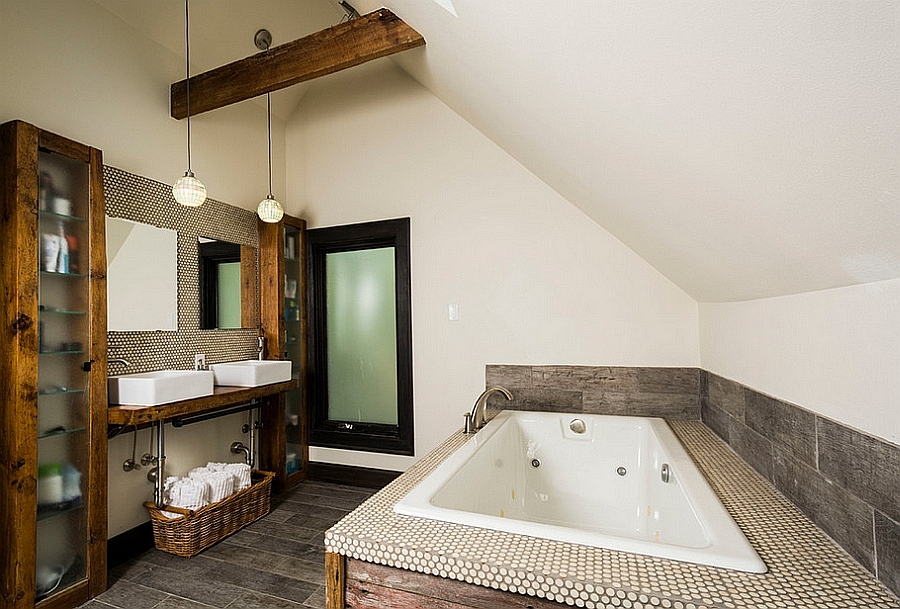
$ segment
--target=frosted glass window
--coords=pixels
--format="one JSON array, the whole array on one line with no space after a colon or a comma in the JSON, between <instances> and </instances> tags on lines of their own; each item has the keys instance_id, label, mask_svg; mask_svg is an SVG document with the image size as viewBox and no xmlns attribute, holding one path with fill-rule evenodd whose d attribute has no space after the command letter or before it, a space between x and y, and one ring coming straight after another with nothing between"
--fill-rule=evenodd
<instances>
[{"instance_id":1,"label":"frosted glass window","mask_svg":"<svg viewBox=\"0 0 900 609\"><path fill-rule=\"evenodd\" d=\"M241 262L236 262L218 264L218 280L217 284L218 296L217 302L218 306L218 327L226 329L241 328Z\"/></svg>"},{"instance_id":2,"label":"frosted glass window","mask_svg":"<svg viewBox=\"0 0 900 609\"><path fill-rule=\"evenodd\" d=\"M393 247L330 253L325 256L326 284L328 418L332 420L397 425L398 419L395 252Z\"/></svg>"}]
</instances>

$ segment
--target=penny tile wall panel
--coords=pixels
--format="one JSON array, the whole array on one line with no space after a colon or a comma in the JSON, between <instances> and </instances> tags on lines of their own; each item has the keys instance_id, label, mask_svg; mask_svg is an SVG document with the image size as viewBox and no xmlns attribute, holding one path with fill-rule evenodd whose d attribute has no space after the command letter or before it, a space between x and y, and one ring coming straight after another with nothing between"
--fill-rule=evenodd
<instances>
[{"instance_id":1,"label":"penny tile wall panel","mask_svg":"<svg viewBox=\"0 0 900 609\"><path fill-rule=\"evenodd\" d=\"M209 198L200 208L183 207L174 201L170 186L107 165L104 169L104 185L107 215L178 231L178 331L108 332L108 357L127 359L131 365L124 367L114 364L110 366L110 375L135 373L161 369L192 369L194 353L205 353L208 364L256 357L257 329L199 330L199 258L197 238L201 236L258 248L256 214Z\"/></svg>"}]
</instances>

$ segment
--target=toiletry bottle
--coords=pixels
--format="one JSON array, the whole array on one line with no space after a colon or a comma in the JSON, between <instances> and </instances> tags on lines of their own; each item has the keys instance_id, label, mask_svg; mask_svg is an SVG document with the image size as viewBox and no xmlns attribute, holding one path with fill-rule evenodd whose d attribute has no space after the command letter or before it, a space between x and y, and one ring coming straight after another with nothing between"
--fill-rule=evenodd
<instances>
[{"instance_id":1,"label":"toiletry bottle","mask_svg":"<svg viewBox=\"0 0 900 609\"><path fill-rule=\"evenodd\" d=\"M43 240L44 266L44 271L49 272L57 272L60 245L58 236L51 233L43 233Z\"/></svg>"},{"instance_id":2,"label":"toiletry bottle","mask_svg":"<svg viewBox=\"0 0 900 609\"><path fill-rule=\"evenodd\" d=\"M40 211L50 211L50 203L54 195L53 183L50 175L45 172L41 172L39 176L39 182L38 205Z\"/></svg>"},{"instance_id":3,"label":"toiletry bottle","mask_svg":"<svg viewBox=\"0 0 900 609\"><path fill-rule=\"evenodd\" d=\"M68 247L68 264L69 272L74 273L79 273L78 258L78 238L73 234L67 234L65 239Z\"/></svg>"},{"instance_id":4,"label":"toiletry bottle","mask_svg":"<svg viewBox=\"0 0 900 609\"><path fill-rule=\"evenodd\" d=\"M69 254L68 241L67 241L62 220L58 224L59 247L59 251L57 263L57 272L62 273L69 273Z\"/></svg>"}]
</instances>

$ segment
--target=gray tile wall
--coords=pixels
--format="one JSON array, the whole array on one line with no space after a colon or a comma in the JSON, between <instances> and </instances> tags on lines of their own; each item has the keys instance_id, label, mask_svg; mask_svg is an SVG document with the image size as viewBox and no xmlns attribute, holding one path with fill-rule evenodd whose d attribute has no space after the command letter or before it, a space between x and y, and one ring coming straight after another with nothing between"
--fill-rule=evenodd
<instances>
[{"instance_id":1,"label":"gray tile wall","mask_svg":"<svg viewBox=\"0 0 900 609\"><path fill-rule=\"evenodd\" d=\"M900 594L900 446L863 433L789 403L765 395L735 382L702 370L700 376L702 420L730 445L733 449L861 564L895 593Z\"/></svg>"},{"instance_id":2,"label":"gray tile wall","mask_svg":"<svg viewBox=\"0 0 900 609\"><path fill-rule=\"evenodd\" d=\"M499 395L490 396L489 407L496 408L642 416L658 416L671 419L700 420L700 381L699 370L695 368L605 367L575 366L537 366L487 365L486 370L486 385L500 385L510 390L515 400L509 402Z\"/></svg>"},{"instance_id":3,"label":"gray tile wall","mask_svg":"<svg viewBox=\"0 0 900 609\"><path fill-rule=\"evenodd\" d=\"M510 390L514 398L511 402L496 394L489 399L489 408L663 417L671 419L700 419L717 433L737 453L853 557L896 594L900 595L900 447L830 420L798 406L771 397L699 368L487 365L485 386L500 385Z\"/></svg>"},{"instance_id":4,"label":"gray tile wall","mask_svg":"<svg viewBox=\"0 0 900 609\"><path fill-rule=\"evenodd\" d=\"M108 332L108 358L123 358L130 362L130 366L110 365L110 376L164 369L192 369L194 353L204 353L209 364L257 357L257 329L203 330L199 329L199 256L197 244L198 236L258 247L257 220L255 213L209 199L201 207L193 209L180 206L173 198L170 185L161 183L109 166L104 166L104 186L107 215L174 230L178 232L178 331Z\"/></svg>"}]
</instances>

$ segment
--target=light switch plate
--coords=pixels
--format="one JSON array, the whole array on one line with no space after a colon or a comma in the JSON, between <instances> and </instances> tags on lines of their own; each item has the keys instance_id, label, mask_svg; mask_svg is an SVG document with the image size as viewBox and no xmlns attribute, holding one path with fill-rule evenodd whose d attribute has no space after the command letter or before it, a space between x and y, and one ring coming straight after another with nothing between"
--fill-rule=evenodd
<instances>
[{"instance_id":1,"label":"light switch plate","mask_svg":"<svg viewBox=\"0 0 900 609\"><path fill-rule=\"evenodd\" d=\"M448 307L448 317L449 321L459 321L459 311L458 304L450 304Z\"/></svg>"}]
</instances>

